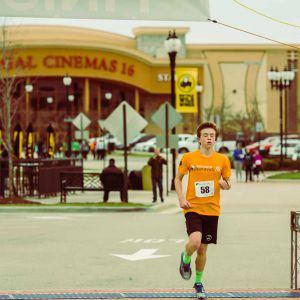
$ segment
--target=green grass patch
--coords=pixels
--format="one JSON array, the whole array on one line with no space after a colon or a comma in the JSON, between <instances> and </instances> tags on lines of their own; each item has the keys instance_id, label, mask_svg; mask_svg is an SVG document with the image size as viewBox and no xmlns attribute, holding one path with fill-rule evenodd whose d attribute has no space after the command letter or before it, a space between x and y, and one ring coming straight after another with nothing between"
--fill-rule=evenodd
<instances>
[{"instance_id":1,"label":"green grass patch","mask_svg":"<svg viewBox=\"0 0 300 300\"><path fill-rule=\"evenodd\" d=\"M78 206L83 207L142 207L146 208L151 206L151 204L136 203L132 202L127 203L119 202L109 202L105 203L101 202L95 203L78 203L68 202L65 204L61 203L51 204L43 204L43 206L49 206L54 207L52 206L63 207L67 206L80 207Z\"/></svg>"},{"instance_id":2,"label":"green grass patch","mask_svg":"<svg viewBox=\"0 0 300 300\"><path fill-rule=\"evenodd\" d=\"M65 204L64 203L44 204L45 203L37 204L10 204L0 205L0 209L1 211L1 207L9 206L22 207L101 207L106 208L104 207L111 208L148 208L152 206L152 204L146 204L130 202L128 203L114 202L102 203L104 202L93 203L75 202L77 203L70 202Z\"/></svg>"},{"instance_id":3,"label":"green grass patch","mask_svg":"<svg viewBox=\"0 0 300 300\"><path fill-rule=\"evenodd\" d=\"M282 173L267 177L269 178L267 179L287 179L296 180L300 180L300 172L291 172L289 173Z\"/></svg>"},{"instance_id":4,"label":"green grass patch","mask_svg":"<svg viewBox=\"0 0 300 300\"><path fill-rule=\"evenodd\" d=\"M153 155L153 153L145 152L128 152L128 157L152 157ZM111 153L113 154L111 155L116 156L124 156L124 151L118 150Z\"/></svg>"}]
</instances>

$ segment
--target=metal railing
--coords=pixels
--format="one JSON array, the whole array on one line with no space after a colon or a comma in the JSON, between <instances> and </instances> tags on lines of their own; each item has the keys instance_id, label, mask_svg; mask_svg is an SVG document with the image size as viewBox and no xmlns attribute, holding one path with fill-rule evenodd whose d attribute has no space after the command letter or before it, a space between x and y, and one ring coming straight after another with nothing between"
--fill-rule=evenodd
<instances>
[{"instance_id":1,"label":"metal railing","mask_svg":"<svg viewBox=\"0 0 300 300\"><path fill-rule=\"evenodd\" d=\"M82 159L72 158L65 159L31 159L13 160L13 188L16 196L24 197L28 196L35 197L39 197L39 198L57 194L61 192L60 177L60 172L67 171L78 171L82 172L83 168L83 164ZM8 159L0 159L0 197L4 197L8 195Z\"/></svg>"},{"instance_id":2,"label":"metal railing","mask_svg":"<svg viewBox=\"0 0 300 300\"><path fill-rule=\"evenodd\" d=\"M291 289L298 289L298 275L300 268L300 246L298 243L298 235L300 232L300 211L291 211L291 222L290 226L291 230Z\"/></svg>"}]
</instances>

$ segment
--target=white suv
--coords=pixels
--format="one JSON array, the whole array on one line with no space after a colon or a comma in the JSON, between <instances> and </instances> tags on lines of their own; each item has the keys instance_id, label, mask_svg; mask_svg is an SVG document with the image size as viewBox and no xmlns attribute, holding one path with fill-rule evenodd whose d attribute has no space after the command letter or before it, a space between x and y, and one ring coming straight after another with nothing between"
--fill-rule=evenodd
<instances>
[{"instance_id":1,"label":"white suv","mask_svg":"<svg viewBox=\"0 0 300 300\"><path fill-rule=\"evenodd\" d=\"M182 153L191 152L196 150L199 149L198 137L195 135L193 135L184 140L179 141L178 144L178 153Z\"/></svg>"},{"instance_id":2,"label":"white suv","mask_svg":"<svg viewBox=\"0 0 300 300\"><path fill-rule=\"evenodd\" d=\"M195 151L200 148L199 142L198 141L198 137L195 135L180 143L179 144L178 149L178 153L183 153ZM236 141L221 141L217 140L215 146L215 151L219 151L221 147L222 148L225 148L227 152L231 152L235 149L236 145Z\"/></svg>"}]
</instances>

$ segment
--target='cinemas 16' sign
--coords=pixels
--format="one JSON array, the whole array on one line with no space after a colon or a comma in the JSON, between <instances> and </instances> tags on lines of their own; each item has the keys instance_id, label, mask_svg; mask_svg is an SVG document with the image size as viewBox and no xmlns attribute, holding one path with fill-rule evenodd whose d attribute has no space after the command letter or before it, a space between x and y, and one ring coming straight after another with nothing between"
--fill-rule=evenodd
<instances>
[{"instance_id":1,"label":"'cinemas 16' sign","mask_svg":"<svg viewBox=\"0 0 300 300\"><path fill-rule=\"evenodd\" d=\"M96 57L85 56L79 55L47 55L43 56L41 62L37 62L34 56L28 55L26 56L15 56L7 60L7 67L11 70L27 70L36 69L42 67L49 69L64 69L69 68L91 70L99 70L114 73L118 73L132 77L135 73L134 64L129 64L126 62L122 62L116 59L112 59ZM2 69L5 69L5 63L4 59L0 59L0 65Z\"/></svg>"}]
</instances>

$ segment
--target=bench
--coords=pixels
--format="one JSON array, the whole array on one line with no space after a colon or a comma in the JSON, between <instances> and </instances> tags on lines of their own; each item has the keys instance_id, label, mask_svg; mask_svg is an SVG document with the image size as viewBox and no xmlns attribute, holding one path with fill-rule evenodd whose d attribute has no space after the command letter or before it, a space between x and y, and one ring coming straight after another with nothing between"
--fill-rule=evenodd
<instances>
[{"instance_id":1,"label":"bench","mask_svg":"<svg viewBox=\"0 0 300 300\"><path fill-rule=\"evenodd\" d=\"M61 188L61 192L60 203L66 203L67 193L70 191L121 191L123 190L124 174L99 173L95 173L87 172L89 173L77 172L61 172L60 175Z\"/></svg>"}]
</instances>

